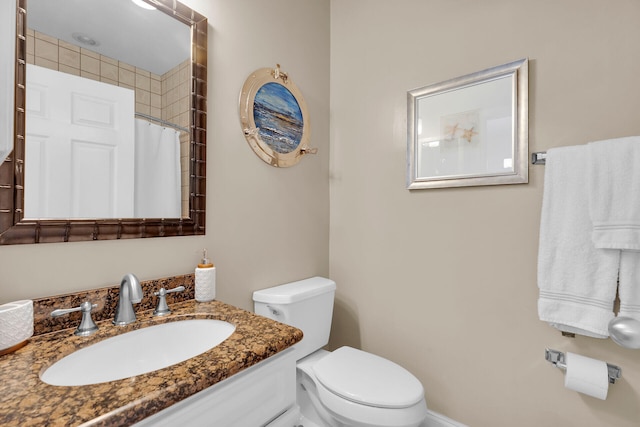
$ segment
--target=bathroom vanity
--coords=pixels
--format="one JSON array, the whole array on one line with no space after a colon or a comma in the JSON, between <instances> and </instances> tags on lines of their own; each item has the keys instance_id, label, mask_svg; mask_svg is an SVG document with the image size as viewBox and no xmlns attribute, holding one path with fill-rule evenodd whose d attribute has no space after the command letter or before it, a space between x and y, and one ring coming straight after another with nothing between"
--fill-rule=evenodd
<instances>
[{"instance_id":1,"label":"bathroom vanity","mask_svg":"<svg viewBox=\"0 0 640 427\"><path fill-rule=\"evenodd\" d=\"M33 336L25 346L12 353L0 357L0 426L64 426L77 425L96 426L157 425L177 420L183 425L192 425L185 416L202 417L217 425L228 425L228 418L215 420L217 416L238 417L231 424L252 425L259 417L265 423L283 413L295 400L295 389L289 386L295 382L295 364L290 347L302 339L302 331L218 301L199 303L192 299L171 304L172 313L168 316L154 317L151 310L139 311L136 323L122 327L113 325L110 320L97 321L100 330L88 337L73 336L73 328ZM224 341L206 352L180 363L145 374L110 382L79 386L52 386L41 381L40 374L55 362L77 350L116 335L162 323L191 319L216 319L228 322L235 326L235 331Z\"/></svg>"}]
</instances>

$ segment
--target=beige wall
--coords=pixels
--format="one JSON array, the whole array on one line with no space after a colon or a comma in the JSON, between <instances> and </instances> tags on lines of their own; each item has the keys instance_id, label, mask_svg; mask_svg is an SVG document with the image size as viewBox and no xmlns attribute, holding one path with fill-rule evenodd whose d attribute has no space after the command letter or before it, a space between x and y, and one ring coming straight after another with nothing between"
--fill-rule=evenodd
<instances>
[{"instance_id":1,"label":"beige wall","mask_svg":"<svg viewBox=\"0 0 640 427\"><path fill-rule=\"evenodd\" d=\"M569 0L563 1L475 0L335 0L331 2L331 277L338 283L337 306L331 345L351 344L381 354L406 366L424 382L428 406L474 427L605 426L636 426L640 424L640 353L618 347L612 342L581 337L568 339L537 319L536 259L544 166L531 166L529 185L413 191L405 190L406 132L406 91L522 58L530 58L530 151L542 151L552 147L640 133L640 49L639 2L622 0ZM544 360L544 347L574 352L615 363L623 368L623 380L610 387L608 400L602 401L564 389L562 372Z\"/></svg>"},{"instance_id":2,"label":"beige wall","mask_svg":"<svg viewBox=\"0 0 640 427\"><path fill-rule=\"evenodd\" d=\"M268 2L257 0L182 0L209 18L208 125L207 235L203 237L180 237L97 242L6 246L0 248L0 303L117 284L125 273L134 272L141 280L192 272L200 257L202 248L206 247L217 268L218 299L252 310L251 291L311 275L328 275L329 199L329 1L276 0ZM295 167L281 170L267 165L252 152L241 131L238 113L239 92L246 78L257 68L274 66L280 64L302 91L307 102L312 122L312 145L319 148L319 154L304 159Z\"/></svg>"}]
</instances>

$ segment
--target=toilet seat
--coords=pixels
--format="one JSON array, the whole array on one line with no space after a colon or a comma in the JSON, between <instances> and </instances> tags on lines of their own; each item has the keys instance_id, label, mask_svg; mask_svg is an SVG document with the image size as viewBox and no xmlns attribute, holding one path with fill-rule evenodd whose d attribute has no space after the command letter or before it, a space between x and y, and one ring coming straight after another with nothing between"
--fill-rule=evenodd
<instances>
[{"instance_id":1,"label":"toilet seat","mask_svg":"<svg viewBox=\"0 0 640 427\"><path fill-rule=\"evenodd\" d=\"M334 351L317 362L312 368L319 383L328 391L342 398L354 403L379 408L398 409L410 407L422 401L424 397L424 391L421 383L409 372L401 366L379 356L349 347L345 346Z\"/></svg>"}]
</instances>

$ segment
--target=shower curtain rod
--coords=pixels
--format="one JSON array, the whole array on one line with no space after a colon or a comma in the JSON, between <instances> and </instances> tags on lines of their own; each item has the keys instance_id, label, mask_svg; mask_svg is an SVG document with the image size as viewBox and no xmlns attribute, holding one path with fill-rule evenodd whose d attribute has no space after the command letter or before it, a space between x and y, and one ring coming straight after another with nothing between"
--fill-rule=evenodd
<instances>
[{"instance_id":1,"label":"shower curtain rod","mask_svg":"<svg viewBox=\"0 0 640 427\"><path fill-rule=\"evenodd\" d=\"M189 129L159 118L149 115L135 112L135 116L141 118L148 120L157 122L164 126L173 128L184 132L189 133Z\"/></svg>"}]
</instances>

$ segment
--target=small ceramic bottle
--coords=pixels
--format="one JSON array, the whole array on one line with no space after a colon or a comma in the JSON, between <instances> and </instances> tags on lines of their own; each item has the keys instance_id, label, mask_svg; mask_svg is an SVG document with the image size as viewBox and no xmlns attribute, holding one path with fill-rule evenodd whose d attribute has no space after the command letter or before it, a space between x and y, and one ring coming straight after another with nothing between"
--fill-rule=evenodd
<instances>
[{"instance_id":1,"label":"small ceramic bottle","mask_svg":"<svg viewBox=\"0 0 640 427\"><path fill-rule=\"evenodd\" d=\"M207 252L205 248L203 251L203 257L195 270L195 297L196 301L203 302L211 301L215 299L216 287L216 270L214 265L207 257Z\"/></svg>"}]
</instances>

